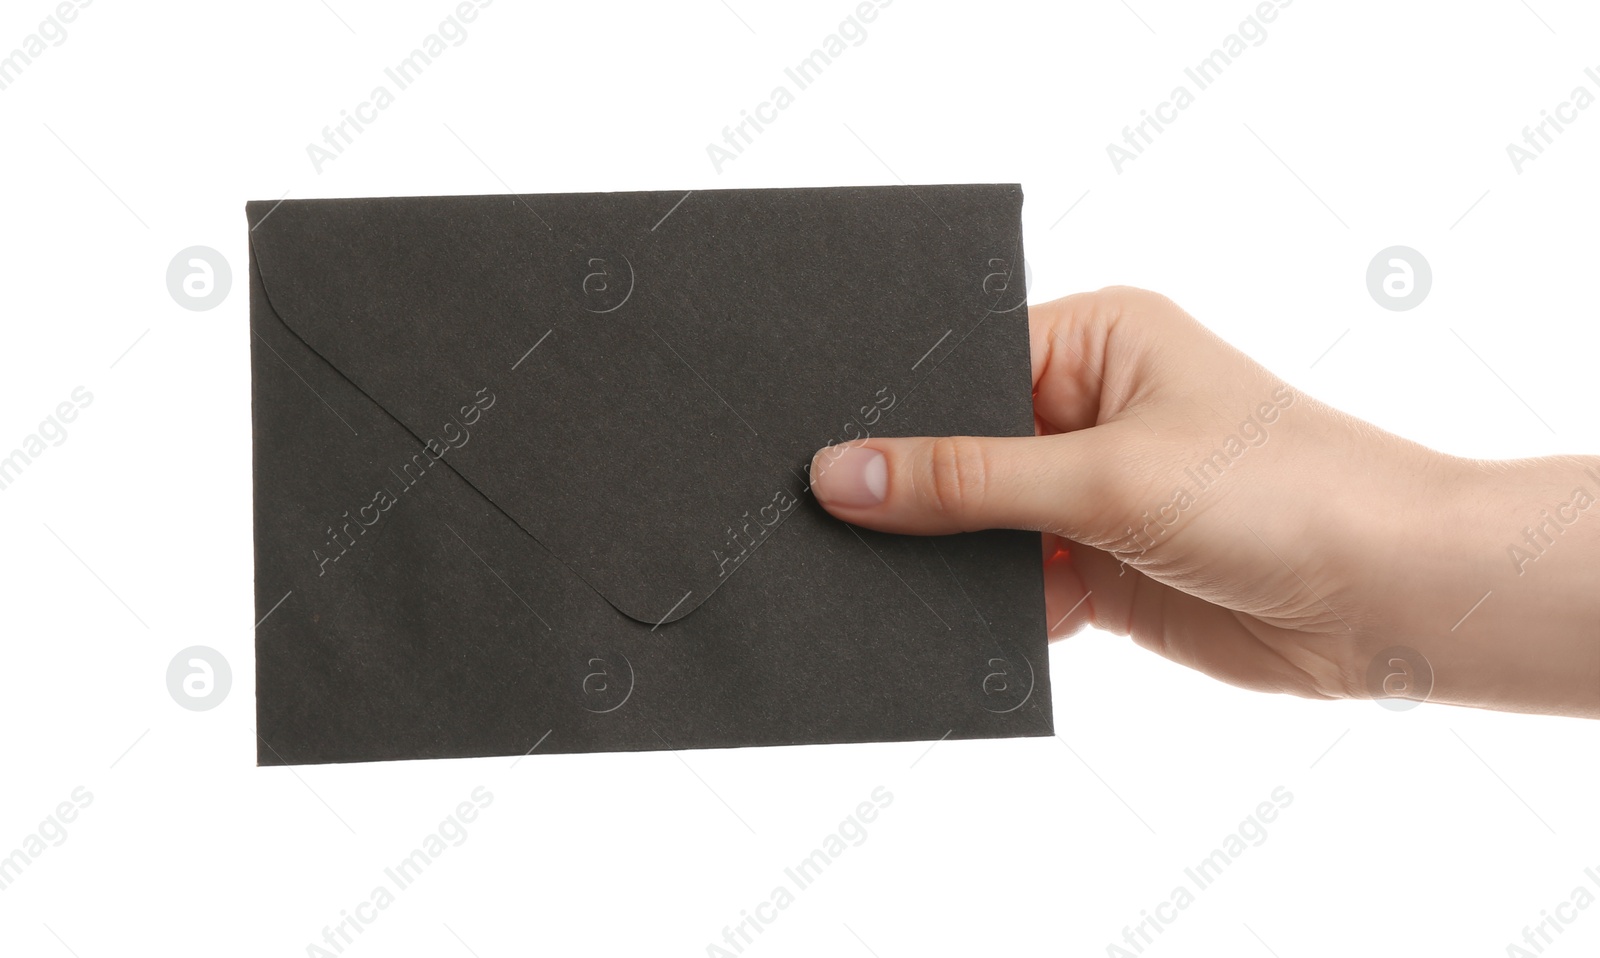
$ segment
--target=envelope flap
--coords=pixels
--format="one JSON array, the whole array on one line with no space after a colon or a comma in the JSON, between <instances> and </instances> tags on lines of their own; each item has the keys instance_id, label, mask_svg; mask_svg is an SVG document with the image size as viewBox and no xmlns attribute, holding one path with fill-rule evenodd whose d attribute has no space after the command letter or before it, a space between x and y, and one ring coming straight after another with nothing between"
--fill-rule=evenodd
<instances>
[{"instance_id":1,"label":"envelope flap","mask_svg":"<svg viewBox=\"0 0 1600 958\"><path fill-rule=\"evenodd\" d=\"M909 391L953 343L928 341L934 325L957 337L993 312L981 286L985 257L1016 251L1021 193L1014 187L919 187L902 189L730 191L287 201L249 204L252 252L271 306L290 329L624 614L656 626L687 616L726 581L733 548L748 540L750 523L780 518L801 496L810 451L839 437L837 423L892 384ZM919 374L912 364L924 349L935 357ZM907 277L907 254L929 268Z\"/></svg>"}]
</instances>

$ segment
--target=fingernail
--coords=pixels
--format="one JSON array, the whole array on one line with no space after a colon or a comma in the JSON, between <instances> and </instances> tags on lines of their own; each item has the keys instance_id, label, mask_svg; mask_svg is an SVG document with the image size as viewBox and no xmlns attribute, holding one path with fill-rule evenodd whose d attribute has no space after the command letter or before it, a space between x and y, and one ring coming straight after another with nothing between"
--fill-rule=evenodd
<instances>
[{"instance_id":1,"label":"fingernail","mask_svg":"<svg viewBox=\"0 0 1600 958\"><path fill-rule=\"evenodd\" d=\"M877 505L885 500L887 489L887 464L883 453L865 447L832 447L819 453L813 492L822 503L850 507L863 507Z\"/></svg>"}]
</instances>

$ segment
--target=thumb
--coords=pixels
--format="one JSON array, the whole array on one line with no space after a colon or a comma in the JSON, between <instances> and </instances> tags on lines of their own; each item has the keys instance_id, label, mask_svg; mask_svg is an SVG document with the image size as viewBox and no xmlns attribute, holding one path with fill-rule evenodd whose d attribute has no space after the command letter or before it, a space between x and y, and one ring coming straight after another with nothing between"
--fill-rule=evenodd
<instances>
[{"instance_id":1,"label":"thumb","mask_svg":"<svg viewBox=\"0 0 1600 958\"><path fill-rule=\"evenodd\" d=\"M891 533L938 535L992 528L1047 530L1076 539L1093 538L1127 492L1114 474L1117 464L1127 460L1111 448L1121 431L1118 424L1107 424L1069 433L1034 437L875 438L821 449L811 460L811 488L822 506L834 516L854 524Z\"/></svg>"}]
</instances>

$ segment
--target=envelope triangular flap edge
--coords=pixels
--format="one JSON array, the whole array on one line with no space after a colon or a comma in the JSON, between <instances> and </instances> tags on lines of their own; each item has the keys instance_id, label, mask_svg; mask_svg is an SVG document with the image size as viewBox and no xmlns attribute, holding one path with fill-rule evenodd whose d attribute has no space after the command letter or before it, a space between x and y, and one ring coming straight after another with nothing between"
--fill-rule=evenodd
<instances>
[{"instance_id":1,"label":"envelope triangular flap edge","mask_svg":"<svg viewBox=\"0 0 1600 958\"><path fill-rule=\"evenodd\" d=\"M662 626L689 614L717 590L728 570L717 559L731 522L784 490L799 496L810 451L836 437L828 425L888 380L909 388L908 368L934 326L970 327L985 317L980 295L967 295L989 251L1009 254L1020 240L1019 187L917 187L310 200L249 203L251 251L270 305L288 329L423 442L486 388L498 405L471 441L446 453L448 464L620 611L639 622Z\"/></svg>"}]
</instances>

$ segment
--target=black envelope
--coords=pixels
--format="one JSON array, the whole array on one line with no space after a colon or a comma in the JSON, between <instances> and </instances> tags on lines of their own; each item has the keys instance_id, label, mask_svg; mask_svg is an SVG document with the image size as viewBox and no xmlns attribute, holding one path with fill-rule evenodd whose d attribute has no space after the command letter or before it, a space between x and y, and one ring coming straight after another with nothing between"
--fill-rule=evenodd
<instances>
[{"instance_id":1,"label":"black envelope","mask_svg":"<svg viewBox=\"0 0 1600 958\"><path fill-rule=\"evenodd\" d=\"M1036 534L996 531L937 538L884 536L833 520L807 492L808 462L817 448L870 435L1033 435L1019 186L981 185L250 202L258 762L288 764L543 753L1051 735L1040 545Z\"/></svg>"}]
</instances>

